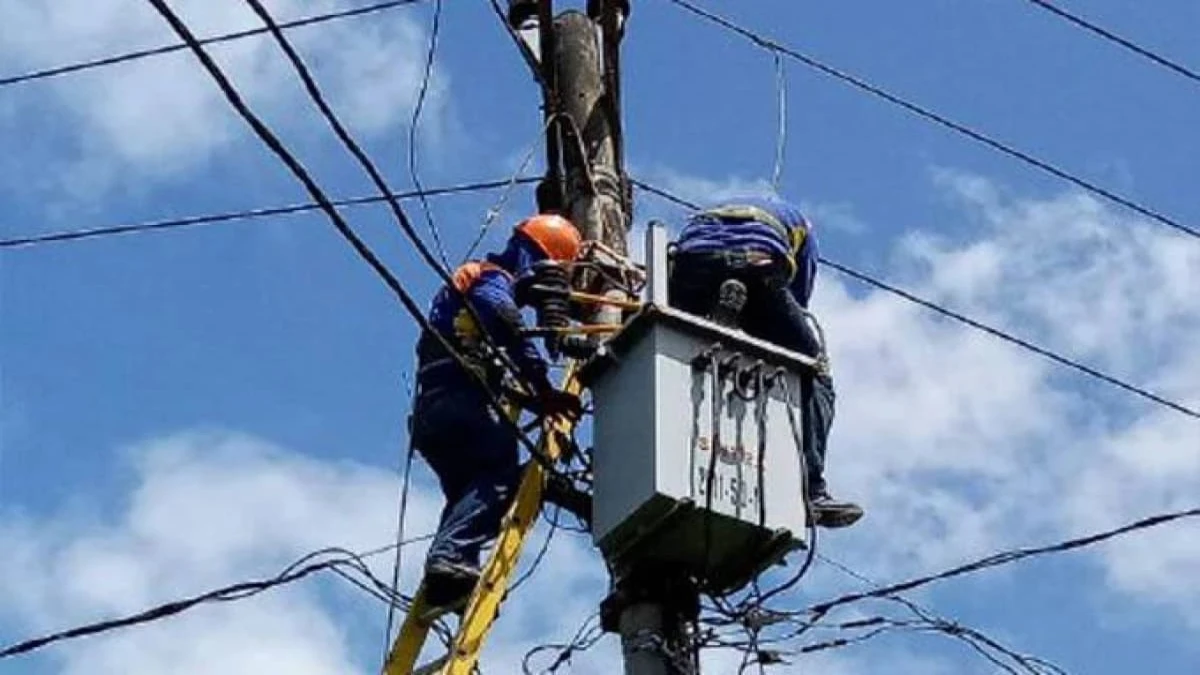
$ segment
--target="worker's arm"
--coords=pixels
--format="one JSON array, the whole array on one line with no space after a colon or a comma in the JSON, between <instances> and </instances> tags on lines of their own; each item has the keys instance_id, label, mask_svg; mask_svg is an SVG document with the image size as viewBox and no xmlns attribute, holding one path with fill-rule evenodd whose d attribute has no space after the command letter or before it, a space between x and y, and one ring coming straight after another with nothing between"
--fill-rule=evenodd
<instances>
[{"instance_id":1,"label":"worker's arm","mask_svg":"<svg viewBox=\"0 0 1200 675\"><path fill-rule=\"evenodd\" d=\"M500 274L486 274L469 290L468 297L483 323L483 331L512 358L520 372L521 377L532 386L534 393L540 393L552 387L547 374L547 365L533 339L521 334L524 323L521 313L514 300L511 280Z\"/></svg>"}]
</instances>

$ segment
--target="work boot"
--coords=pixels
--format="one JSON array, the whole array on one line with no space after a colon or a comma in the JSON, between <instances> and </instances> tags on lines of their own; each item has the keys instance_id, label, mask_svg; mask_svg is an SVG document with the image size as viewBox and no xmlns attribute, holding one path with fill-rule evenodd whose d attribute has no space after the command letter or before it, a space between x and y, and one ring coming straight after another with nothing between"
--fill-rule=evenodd
<instances>
[{"instance_id":1,"label":"work boot","mask_svg":"<svg viewBox=\"0 0 1200 675\"><path fill-rule=\"evenodd\" d=\"M482 573L477 567L466 564L441 561L429 563L426 569L424 582L425 600L425 608L421 618L427 620L433 620L448 613L462 614Z\"/></svg>"},{"instance_id":2,"label":"work boot","mask_svg":"<svg viewBox=\"0 0 1200 675\"><path fill-rule=\"evenodd\" d=\"M811 516L812 521L818 526L828 528L842 528L854 525L864 514L864 510L858 505L851 502L834 499L827 491L821 491L810 498Z\"/></svg>"},{"instance_id":3,"label":"work boot","mask_svg":"<svg viewBox=\"0 0 1200 675\"><path fill-rule=\"evenodd\" d=\"M586 527L590 530L592 522L592 496L574 487L569 480L560 475L549 475L546 480L543 497L545 501L568 511L585 523Z\"/></svg>"}]
</instances>

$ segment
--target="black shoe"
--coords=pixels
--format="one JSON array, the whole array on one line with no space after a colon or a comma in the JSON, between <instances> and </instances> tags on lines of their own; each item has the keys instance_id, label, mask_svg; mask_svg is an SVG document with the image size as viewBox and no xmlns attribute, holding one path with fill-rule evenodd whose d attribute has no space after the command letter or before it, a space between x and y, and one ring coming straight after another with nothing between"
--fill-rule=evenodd
<instances>
[{"instance_id":1,"label":"black shoe","mask_svg":"<svg viewBox=\"0 0 1200 675\"><path fill-rule=\"evenodd\" d=\"M559 475L552 475L547 478L543 495L544 501L566 510L580 519L590 530L592 521L592 496L576 488L565 478Z\"/></svg>"},{"instance_id":2,"label":"black shoe","mask_svg":"<svg viewBox=\"0 0 1200 675\"><path fill-rule=\"evenodd\" d=\"M420 618L430 621L448 613L462 614L480 577L481 573L478 568L464 564L444 562L434 562L427 566L424 583L424 610Z\"/></svg>"},{"instance_id":3,"label":"black shoe","mask_svg":"<svg viewBox=\"0 0 1200 675\"><path fill-rule=\"evenodd\" d=\"M825 491L814 496L810 499L811 515L812 521L818 526L828 528L844 528L854 524L864 516L863 508L854 503L835 499Z\"/></svg>"}]
</instances>

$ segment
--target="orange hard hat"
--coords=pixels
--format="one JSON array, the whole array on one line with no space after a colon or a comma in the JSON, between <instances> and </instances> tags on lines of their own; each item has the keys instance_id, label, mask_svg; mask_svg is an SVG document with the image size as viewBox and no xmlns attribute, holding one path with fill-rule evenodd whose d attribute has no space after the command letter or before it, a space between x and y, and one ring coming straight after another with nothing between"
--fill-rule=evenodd
<instances>
[{"instance_id":1,"label":"orange hard hat","mask_svg":"<svg viewBox=\"0 0 1200 675\"><path fill-rule=\"evenodd\" d=\"M538 214L527 219L518 224L515 229L534 242L545 255L555 261L570 261L576 258L582 246L582 238L575 226L567 219L561 216L552 214Z\"/></svg>"}]
</instances>

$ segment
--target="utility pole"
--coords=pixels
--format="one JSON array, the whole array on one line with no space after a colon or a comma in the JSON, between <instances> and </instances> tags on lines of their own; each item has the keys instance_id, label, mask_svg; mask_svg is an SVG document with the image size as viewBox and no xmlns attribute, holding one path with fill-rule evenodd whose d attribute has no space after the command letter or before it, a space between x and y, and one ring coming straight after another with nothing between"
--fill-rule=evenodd
<instances>
[{"instance_id":1,"label":"utility pole","mask_svg":"<svg viewBox=\"0 0 1200 675\"><path fill-rule=\"evenodd\" d=\"M591 0L588 15L568 9L553 20L553 78L557 91L557 101L547 103L556 106L561 114L559 129L564 169L564 212L580 228L585 240L601 242L619 255L627 255L631 217L629 184L624 174L618 85L618 47L629 3L615 0ZM592 323L620 323L620 308L611 306L603 306L590 319ZM603 289L615 299L629 299L618 289Z\"/></svg>"},{"instance_id":2,"label":"utility pole","mask_svg":"<svg viewBox=\"0 0 1200 675\"><path fill-rule=\"evenodd\" d=\"M564 171L562 209L581 230L584 240L601 242L619 255L628 256L632 199L624 170L620 111L619 45L630 7L627 0L589 0L587 15L570 9L553 18L552 46L542 58L553 60L542 69L555 86L546 109L560 113L556 137L560 143ZM601 612L605 629L621 635L626 675L692 675L698 671L694 649L686 630L699 613L699 594L694 584L679 570L651 568L636 563L625 569L613 569L615 591L602 603ZM621 308L604 305L587 319L590 323L609 324L621 322ZM603 287L606 297L630 300L620 288ZM542 0L543 17L548 13L549 0Z\"/></svg>"}]
</instances>

